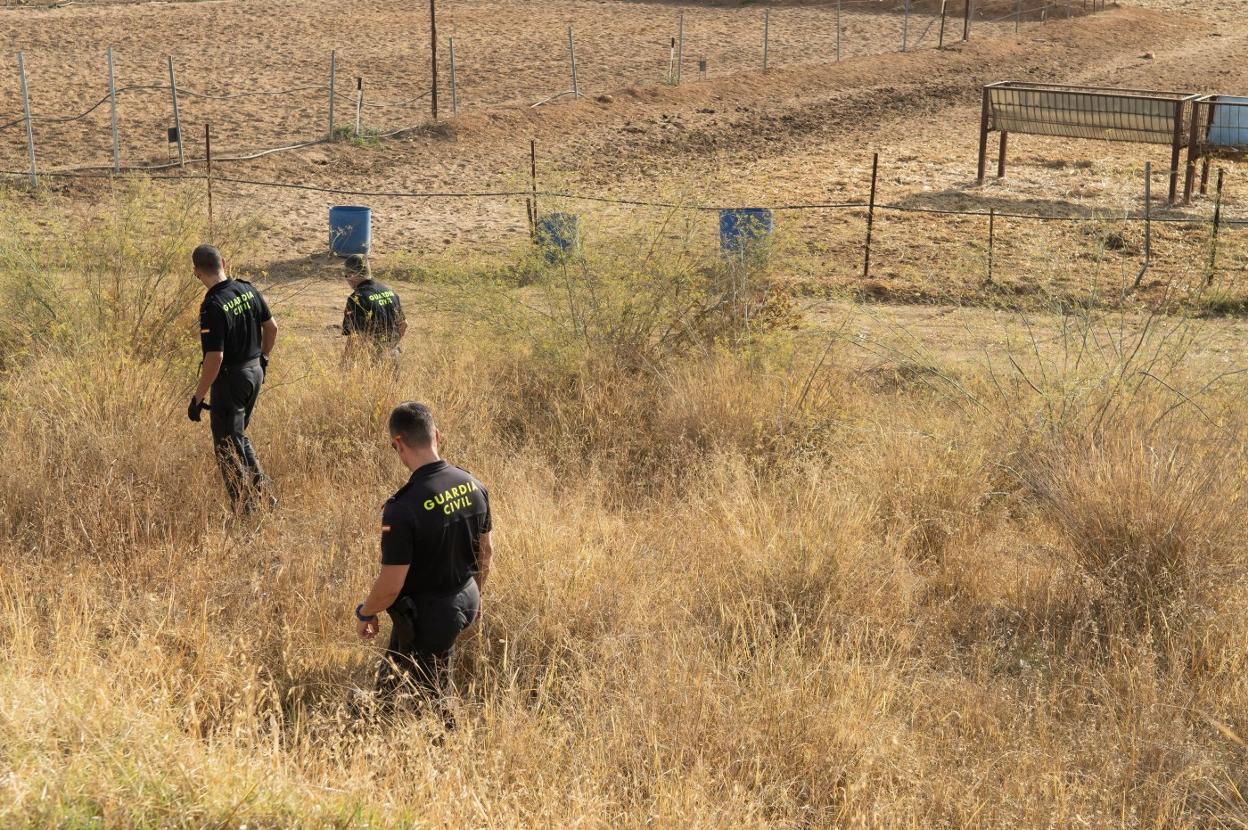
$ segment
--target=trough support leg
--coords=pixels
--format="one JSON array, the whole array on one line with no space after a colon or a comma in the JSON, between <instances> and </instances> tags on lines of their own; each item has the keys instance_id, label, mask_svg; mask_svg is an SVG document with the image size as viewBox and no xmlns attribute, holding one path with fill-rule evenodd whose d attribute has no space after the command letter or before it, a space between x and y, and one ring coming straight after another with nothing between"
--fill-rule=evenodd
<instances>
[{"instance_id":1,"label":"trough support leg","mask_svg":"<svg viewBox=\"0 0 1248 830\"><path fill-rule=\"evenodd\" d=\"M1200 192L1202 196L1207 195L1211 161L1208 154L1202 153L1203 160L1201 186ZM1206 137L1212 129L1214 122L1216 112L1216 105L1213 101L1208 103L1204 134Z\"/></svg>"},{"instance_id":2,"label":"trough support leg","mask_svg":"<svg viewBox=\"0 0 1248 830\"><path fill-rule=\"evenodd\" d=\"M1004 179L1006 172L1007 148L1009 132L1003 130L1000 134L1000 142L998 162L997 179Z\"/></svg>"},{"instance_id":3,"label":"trough support leg","mask_svg":"<svg viewBox=\"0 0 1248 830\"><path fill-rule=\"evenodd\" d=\"M1188 142L1187 162L1186 166L1184 188L1184 205L1190 205L1194 183L1196 164L1200 156L1199 117L1198 119L1199 109L1196 104L1193 104L1190 132Z\"/></svg>"},{"instance_id":4,"label":"trough support leg","mask_svg":"<svg viewBox=\"0 0 1248 830\"><path fill-rule=\"evenodd\" d=\"M1172 153L1170 167L1170 181L1168 201L1170 205L1175 205L1177 196L1179 172L1182 144L1182 117L1186 102L1179 101L1175 103L1174 116L1174 129L1172 145Z\"/></svg>"},{"instance_id":5,"label":"trough support leg","mask_svg":"<svg viewBox=\"0 0 1248 830\"><path fill-rule=\"evenodd\" d=\"M983 185L986 173L986 160L988 137L990 122L990 91L986 86L983 91L979 148L977 180L978 187Z\"/></svg>"}]
</instances>

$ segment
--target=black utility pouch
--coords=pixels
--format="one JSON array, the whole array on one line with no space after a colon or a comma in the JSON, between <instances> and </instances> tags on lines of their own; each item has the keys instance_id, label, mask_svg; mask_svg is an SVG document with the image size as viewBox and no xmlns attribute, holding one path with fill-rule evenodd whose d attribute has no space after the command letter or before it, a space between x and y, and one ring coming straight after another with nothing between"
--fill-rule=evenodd
<instances>
[{"instance_id":1,"label":"black utility pouch","mask_svg":"<svg viewBox=\"0 0 1248 830\"><path fill-rule=\"evenodd\" d=\"M417 606L410 596L403 596L394 602L388 610L392 622L394 638L401 644L412 644L416 640Z\"/></svg>"}]
</instances>

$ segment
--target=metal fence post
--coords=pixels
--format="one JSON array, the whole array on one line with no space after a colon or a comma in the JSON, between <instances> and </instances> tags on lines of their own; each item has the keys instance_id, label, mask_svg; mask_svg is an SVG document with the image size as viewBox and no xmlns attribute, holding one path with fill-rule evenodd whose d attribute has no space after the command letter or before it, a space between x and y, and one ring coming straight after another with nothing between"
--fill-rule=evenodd
<instances>
[{"instance_id":1,"label":"metal fence post","mask_svg":"<svg viewBox=\"0 0 1248 830\"><path fill-rule=\"evenodd\" d=\"M1145 167L1144 200L1145 228L1144 253L1144 260L1132 286L1132 290L1138 289L1144 276L1151 264L1151 183L1152 167L1151 162L1146 162Z\"/></svg>"},{"instance_id":2,"label":"metal fence post","mask_svg":"<svg viewBox=\"0 0 1248 830\"><path fill-rule=\"evenodd\" d=\"M355 138L361 137L362 127L363 95L363 88L362 77L357 77L356 117L355 120Z\"/></svg>"},{"instance_id":3,"label":"metal fence post","mask_svg":"<svg viewBox=\"0 0 1248 830\"><path fill-rule=\"evenodd\" d=\"M577 74L573 27L568 27L568 40L569 46L572 90L575 99L579 99L580 95Z\"/></svg>"},{"instance_id":4,"label":"metal fence post","mask_svg":"<svg viewBox=\"0 0 1248 830\"><path fill-rule=\"evenodd\" d=\"M1213 283L1218 247L1218 240L1221 221L1221 209L1225 169L1219 167L1215 195L1215 207L1214 211L1210 253L1205 285L1209 287Z\"/></svg>"},{"instance_id":5,"label":"metal fence post","mask_svg":"<svg viewBox=\"0 0 1248 830\"><path fill-rule=\"evenodd\" d=\"M431 117L435 122L438 118L438 97L437 48L438 42L436 20L436 0L430 0L430 24L431 46Z\"/></svg>"},{"instance_id":6,"label":"metal fence post","mask_svg":"<svg viewBox=\"0 0 1248 830\"><path fill-rule=\"evenodd\" d=\"M836 61L839 62L842 56L842 25L841 20L842 4L842 0L837 0L836 11Z\"/></svg>"},{"instance_id":7,"label":"metal fence post","mask_svg":"<svg viewBox=\"0 0 1248 830\"><path fill-rule=\"evenodd\" d=\"M868 209L866 239L865 243L863 277L865 279L869 277L874 216L877 188L879 152L873 154L872 175Z\"/></svg>"},{"instance_id":8,"label":"metal fence post","mask_svg":"<svg viewBox=\"0 0 1248 830\"><path fill-rule=\"evenodd\" d=\"M336 50L331 50L331 55L329 81L328 112L328 127L327 140L332 142L335 138L334 116L336 91L335 87L336 83Z\"/></svg>"},{"instance_id":9,"label":"metal fence post","mask_svg":"<svg viewBox=\"0 0 1248 830\"><path fill-rule=\"evenodd\" d=\"M948 0L942 0L940 11L940 25L938 41L938 49L943 49L945 36Z\"/></svg>"},{"instance_id":10,"label":"metal fence post","mask_svg":"<svg viewBox=\"0 0 1248 830\"><path fill-rule=\"evenodd\" d=\"M174 62L173 57L168 56L168 67L175 131L177 142L179 167L185 165L183 134L182 134Z\"/></svg>"},{"instance_id":11,"label":"metal fence post","mask_svg":"<svg viewBox=\"0 0 1248 830\"><path fill-rule=\"evenodd\" d=\"M455 50L454 38L449 39L450 78L452 106L452 116L457 115L458 106L457 85L457 76Z\"/></svg>"},{"instance_id":12,"label":"metal fence post","mask_svg":"<svg viewBox=\"0 0 1248 830\"><path fill-rule=\"evenodd\" d=\"M114 173L120 173L120 159L118 117L113 52L111 45L107 50L107 61L109 96L111 108L111 129L113 164Z\"/></svg>"},{"instance_id":13,"label":"metal fence post","mask_svg":"<svg viewBox=\"0 0 1248 830\"><path fill-rule=\"evenodd\" d=\"M1020 29L1022 9L1022 0L1016 0L1015 9L1015 23L1014 30L1016 34L1019 33Z\"/></svg>"},{"instance_id":14,"label":"metal fence post","mask_svg":"<svg viewBox=\"0 0 1248 830\"><path fill-rule=\"evenodd\" d=\"M995 230L995 207L990 207L989 215L988 232L987 267L987 273L986 284L991 285L993 282L993 277Z\"/></svg>"},{"instance_id":15,"label":"metal fence post","mask_svg":"<svg viewBox=\"0 0 1248 830\"><path fill-rule=\"evenodd\" d=\"M677 85L681 84L682 74L684 33L684 13L680 12L678 19L678 29L675 80Z\"/></svg>"},{"instance_id":16,"label":"metal fence post","mask_svg":"<svg viewBox=\"0 0 1248 830\"><path fill-rule=\"evenodd\" d=\"M763 19L763 70L767 72L769 59L769 9L765 9Z\"/></svg>"},{"instance_id":17,"label":"metal fence post","mask_svg":"<svg viewBox=\"0 0 1248 830\"><path fill-rule=\"evenodd\" d=\"M207 194L207 204L209 224L209 242L215 242L215 228L213 208L213 190L212 183L213 175L212 164L211 131L209 123L205 123L206 178Z\"/></svg>"},{"instance_id":18,"label":"metal fence post","mask_svg":"<svg viewBox=\"0 0 1248 830\"><path fill-rule=\"evenodd\" d=\"M26 73L24 62L24 52L18 51L18 64L20 80L20 86L30 166L31 187L38 188L38 180L35 147Z\"/></svg>"},{"instance_id":19,"label":"metal fence post","mask_svg":"<svg viewBox=\"0 0 1248 830\"><path fill-rule=\"evenodd\" d=\"M908 51L908 27L910 12L910 0L904 0L903 20L902 43L901 51L904 52Z\"/></svg>"},{"instance_id":20,"label":"metal fence post","mask_svg":"<svg viewBox=\"0 0 1248 830\"><path fill-rule=\"evenodd\" d=\"M536 144L535 139L531 139L530 144L530 175L531 197L531 236L535 241L537 236L537 225L539 218L538 197L536 167Z\"/></svg>"},{"instance_id":21,"label":"metal fence post","mask_svg":"<svg viewBox=\"0 0 1248 830\"><path fill-rule=\"evenodd\" d=\"M964 20L963 41L969 41L971 32L973 9L973 0L965 0L964 13Z\"/></svg>"}]
</instances>

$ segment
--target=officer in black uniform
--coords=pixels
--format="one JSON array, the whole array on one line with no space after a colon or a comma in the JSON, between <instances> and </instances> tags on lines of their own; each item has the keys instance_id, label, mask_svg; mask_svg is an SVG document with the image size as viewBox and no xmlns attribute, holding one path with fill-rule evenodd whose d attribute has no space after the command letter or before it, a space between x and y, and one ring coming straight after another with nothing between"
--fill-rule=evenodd
<instances>
[{"instance_id":1,"label":"officer in black uniform","mask_svg":"<svg viewBox=\"0 0 1248 830\"><path fill-rule=\"evenodd\" d=\"M374 355L380 355L388 351L394 353L407 329L407 324L398 294L387 286L372 279L367 259L359 255L352 255L345 260L345 276L353 291L347 301L343 319L342 334L352 339L348 341L351 347L362 338L374 349Z\"/></svg>"},{"instance_id":2,"label":"officer in black uniform","mask_svg":"<svg viewBox=\"0 0 1248 830\"><path fill-rule=\"evenodd\" d=\"M378 633L378 613L387 610L393 623L390 641L378 674L378 693L384 703L393 703L398 693L406 689L431 698L449 729L454 725L446 702L454 644L460 633L474 622L480 614L480 593L488 578L493 551L491 538L492 522L488 492L473 476L441 459L438 449L441 437L426 406L408 401L393 409L389 422L390 437L402 463L413 472L408 482L385 504L382 517L381 570L366 600L356 607L357 631L362 638L371 639Z\"/></svg>"},{"instance_id":3,"label":"officer in black uniform","mask_svg":"<svg viewBox=\"0 0 1248 830\"><path fill-rule=\"evenodd\" d=\"M208 288L200 309L200 333L203 356L200 379L188 407L188 418L200 422L202 409L210 409L210 421L215 453L233 508L250 512L255 508L266 480L245 431L258 398L278 329L267 305L259 291L246 281L228 279L220 252L211 245L200 245L192 253L195 276ZM211 391L210 405L204 401ZM276 503L269 493L269 505Z\"/></svg>"}]
</instances>

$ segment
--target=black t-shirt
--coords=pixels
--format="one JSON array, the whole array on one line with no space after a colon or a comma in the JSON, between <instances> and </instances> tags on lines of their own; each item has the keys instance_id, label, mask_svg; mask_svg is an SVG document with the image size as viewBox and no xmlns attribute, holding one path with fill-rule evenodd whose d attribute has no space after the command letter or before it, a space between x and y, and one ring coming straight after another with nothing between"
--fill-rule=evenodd
<instances>
[{"instance_id":1,"label":"black t-shirt","mask_svg":"<svg viewBox=\"0 0 1248 830\"><path fill-rule=\"evenodd\" d=\"M405 319L397 293L384 284L371 280L364 280L347 299L342 328L343 335L364 334L383 340L391 341L397 339L399 322Z\"/></svg>"},{"instance_id":2,"label":"black t-shirt","mask_svg":"<svg viewBox=\"0 0 1248 830\"><path fill-rule=\"evenodd\" d=\"M456 592L479 568L480 537L493 529L487 490L472 475L442 460L423 466L414 471L408 482L385 505L382 518L381 557L382 565L410 565L402 594L407 595L444 595Z\"/></svg>"},{"instance_id":3,"label":"black t-shirt","mask_svg":"<svg viewBox=\"0 0 1248 830\"><path fill-rule=\"evenodd\" d=\"M272 315L260 292L246 281L228 279L208 289L200 308L200 325L201 343L204 353L223 351L223 365L230 366L245 363L261 355L261 324L271 319Z\"/></svg>"}]
</instances>

